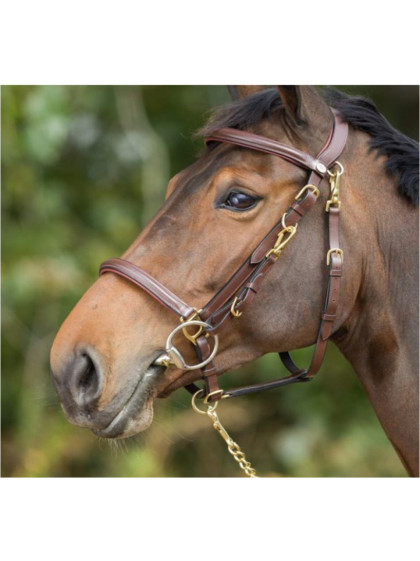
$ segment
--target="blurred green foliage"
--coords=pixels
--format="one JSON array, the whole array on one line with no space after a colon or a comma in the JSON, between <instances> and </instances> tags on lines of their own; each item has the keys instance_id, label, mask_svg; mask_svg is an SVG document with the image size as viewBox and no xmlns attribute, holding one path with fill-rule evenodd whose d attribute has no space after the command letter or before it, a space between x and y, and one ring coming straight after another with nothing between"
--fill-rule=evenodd
<instances>
[{"instance_id":1,"label":"blurred green foliage","mask_svg":"<svg viewBox=\"0 0 420 561\"><path fill-rule=\"evenodd\" d=\"M2 475L11 477L98 476L239 476L238 468L207 419L191 412L189 395L182 390L156 404L155 419L152 429L127 441L112 443L99 440L90 432L70 425L64 418L49 378L49 350L55 333L74 304L95 279L100 261L122 253L160 205L169 177L192 162L201 144L190 135L203 124L208 110L229 100L226 88L218 86L129 87L121 86L2 86L2 266ZM296 476L405 476L405 472L382 430L353 371L332 345L316 382L234 400L220 407L220 417L261 474ZM349 86L344 90L372 97L393 125L412 137L418 138L418 87L363 87ZM223 386L250 383L279 375L279 361L273 354L224 377ZM308 362L310 350L301 350L297 359Z\"/></svg>"}]
</instances>

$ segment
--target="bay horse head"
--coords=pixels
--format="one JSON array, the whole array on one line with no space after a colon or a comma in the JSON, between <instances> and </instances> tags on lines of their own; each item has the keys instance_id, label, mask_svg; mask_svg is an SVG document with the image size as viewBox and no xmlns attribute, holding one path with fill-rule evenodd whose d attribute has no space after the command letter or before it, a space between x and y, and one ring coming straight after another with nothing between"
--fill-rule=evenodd
<instances>
[{"instance_id":1,"label":"bay horse head","mask_svg":"<svg viewBox=\"0 0 420 561\"><path fill-rule=\"evenodd\" d=\"M390 175L392 148L374 145L375 135L360 123L347 129L346 98L335 97L335 112L317 91L309 87L283 86L258 91L248 86L234 89L236 100L216 113L202 132L208 145L201 158L171 179L163 206L120 259L112 259L102 264L100 277L83 296L62 325L51 350L52 374L65 414L72 423L92 429L99 437L124 438L146 429L152 421L154 398L166 396L182 386L197 392L196 381L205 381L201 394L209 401L312 378L319 368L328 338L336 343L355 368L388 435L410 473L418 472L418 399L406 389L418 383L415 309L418 305L416 205L412 203L419 192L409 186L410 193L398 193L404 169ZM219 389L218 376L270 352L279 352L291 375L274 383L227 391ZM313 361L307 370L296 367L287 351L317 343ZM397 133L409 159L414 142ZM399 281L404 278L406 298L401 297ZM402 247L395 248L395 240L400 239Z\"/></svg>"}]
</instances>

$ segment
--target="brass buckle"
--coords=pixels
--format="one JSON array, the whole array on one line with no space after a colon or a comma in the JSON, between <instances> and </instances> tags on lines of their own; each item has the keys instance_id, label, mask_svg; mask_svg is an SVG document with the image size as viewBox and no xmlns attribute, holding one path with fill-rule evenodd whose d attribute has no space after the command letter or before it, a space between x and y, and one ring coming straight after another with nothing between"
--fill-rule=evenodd
<instances>
[{"instance_id":1,"label":"brass buckle","mask_svg":"<svg viewBox=\"0 0 420 561\"><path fill-rule=\"evenodd\" d=\"M185 324L194 320L201 321L200 313L202 312L202 309L196 310L188 317L184 319L182 316L180 319L181 323L184 324L182 329L184 335L193 345L197 345L196 341L198 337L202 334L204 329L202 325L199 326L197 330L194 334L189 333L186 325Z\"/></svg>"},{"instance_id":2,"label":"brass buckle","mask_svg":"<svg viewBox=\"0 0 420 561\"><path fill-rule=\"evenodd\" d=\"M345 263L344 262L344 257L343 250L339 248L331 248L327 253L327 266L329 266L331 261L331 254L333 253L337 253L341 258L341 264Z\"/></svg>"}]
</instances>

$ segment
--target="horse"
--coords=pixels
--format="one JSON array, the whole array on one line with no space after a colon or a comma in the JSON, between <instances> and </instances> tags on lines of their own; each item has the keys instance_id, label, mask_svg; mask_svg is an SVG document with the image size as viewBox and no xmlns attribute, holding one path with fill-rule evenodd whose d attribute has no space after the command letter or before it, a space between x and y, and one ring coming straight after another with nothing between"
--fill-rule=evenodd
<instances>
[{"instance_id":1,"label":"horse","mask_svg":"<svg viewBox=\"0 0 420 561\"><path fill-rule=\"evenodd\" d=\"M174 176L169 183L163 205L120 259L111 259L101 265L100 275L75 306L58 331L51 350L52 378L68 421L107 439L124 438L146 430L153 420L153 402L185 386L197 399L202 398L212 416L219 400L293 383L310 381L320 368L327 343L330 339L352 365L385 432L410 476L418 476L418 144L392 127L369 100L329 89L322 92L312 86L229 86L233 101L215 111L200 133L206 140L206 148L194 163ZM230 390L219 389L220 375L274 351L279 353L290 375L278 380ZM316 344L315 353L309 368L297 367L287 351ZM228 442L228 434L215 425Z\"/></svg>"}]
</instances>

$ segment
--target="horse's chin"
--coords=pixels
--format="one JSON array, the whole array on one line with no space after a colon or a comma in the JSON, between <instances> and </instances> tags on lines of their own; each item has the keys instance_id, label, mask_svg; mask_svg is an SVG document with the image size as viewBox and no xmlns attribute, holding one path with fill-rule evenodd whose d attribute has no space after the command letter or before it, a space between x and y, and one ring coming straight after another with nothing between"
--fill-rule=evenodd
<instances>
[{"instance_id":1,"label":"horse's chin","mask_svg":"<svg viewBox=\"0 0 420 561\"><path fill-rule=\"evenodd\" d=\"M117 439L127 438L145 430L149 428L153 419L153 404L156 393L156 380L163 372L164 368L160 366L156 366L152 364L140 379L135 390L119 412L114 417L108 426L99 428L92 428L92 432L96 435L102 438Z\"/></svg>"},{"instance_id":2,"label":"horse's chin","mask_svg":"<svg viewBox=\"0 0 420 561\"><path fill-rule=\"evenodd\" d=\"M140 412L133 416L128 416L124 414L124 410L122 410L110 424L104 429L92 429L92 431L97 437L112 439L122 439L127 438L144 431L150 427L153 419L153 398L148 403L144 405Z\"/></svg>"}]
</instances>

